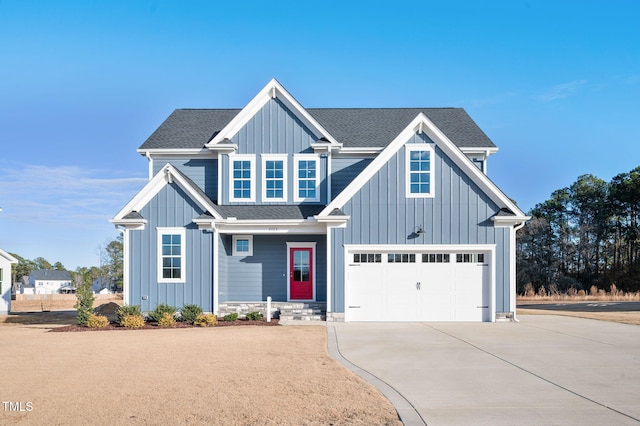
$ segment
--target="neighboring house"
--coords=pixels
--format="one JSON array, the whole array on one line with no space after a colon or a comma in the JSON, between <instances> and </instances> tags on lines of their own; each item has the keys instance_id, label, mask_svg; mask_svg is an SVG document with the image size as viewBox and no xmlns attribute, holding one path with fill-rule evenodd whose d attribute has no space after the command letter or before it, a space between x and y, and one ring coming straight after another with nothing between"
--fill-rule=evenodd
<instances>
[{"instance_id":1,"label":"neighboring house","mask_svg":"<svg viewBox=\"0 0 640 426\"><path fill-rule=\"evenodd\" d=\"M29 286L23 286L22 291L23 294L59 294L62 288L68 288L72 287L71 282L71 276L69 272L65 270L31 270L29 277Z\"/></svg>"},{"instance_id":2,"label":"neighboring house","mask_svg":"<svg viewBox=\"0 0 640 426\"><path fill-rule=\"evenodd\" d=\"M498 149L462 108L304 108L274 79L243 109L180 109L173 112L137 151L149 159L149 182L111 221L124 233L124 301L129 304L139 304L147 312L161 302L179 307L194 303L211 312L219 313L222 305L253 306L271 296L274 301L316 303L326 306L327 320L366 321L491 321L513 317L515 310L515 234L528 218L486 175L488 158Z\"/></svg>"},{"instance_id":3,"label":"neighboring house","mask_svg":"<svg viewBox=\"0 0 640 426\"><path fill-rule=\"evenodd\" d=\"M107 277L98 277L93 283L91 289L94 294L109 294L112 286L112 280Z\"/></svg>"},{"instance_id":4,"label":"neighboring house","mask_svg":"<svg viewBox=\"0 0 640 426\"><path fill-rule=\"evenodd\" d=\"M1 249L0 250L0 315L7 314L10 310L12 287L12 283L11 264L18 263L18 260L8 253Z\"/></svg>"}]
</instances>

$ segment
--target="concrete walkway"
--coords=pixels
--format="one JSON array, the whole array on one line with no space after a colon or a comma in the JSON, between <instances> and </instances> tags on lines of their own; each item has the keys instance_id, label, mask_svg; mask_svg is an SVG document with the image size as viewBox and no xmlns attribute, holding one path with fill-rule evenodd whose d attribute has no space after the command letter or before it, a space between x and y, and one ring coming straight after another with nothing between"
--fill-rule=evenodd
<instances>
[{"instance_id":1,"label":"concrete walkway","mask_svg":"<svg viewBox=\"0 0 640 426\"><path fill-rule=\"evenodd\" d=\"M404 423L410 425L625 425L640 425L640 326L558 316L520 316L520 323L328 323L330 353L380 389L395 405Z\"/></svg>"}]
</instances>

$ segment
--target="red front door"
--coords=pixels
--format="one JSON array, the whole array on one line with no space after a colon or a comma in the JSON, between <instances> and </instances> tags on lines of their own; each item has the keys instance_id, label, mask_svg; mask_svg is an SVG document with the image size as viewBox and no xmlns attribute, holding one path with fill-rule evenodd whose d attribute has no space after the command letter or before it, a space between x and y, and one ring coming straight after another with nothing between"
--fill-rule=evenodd
<instances>
[{"instance_id":1,"label":"red front door","mask_svg":"<svg viewBox=\"0 0 640 426\"><path fill-rule=\"evenodd\" d=\"M312 248L290 248L290 263L289 268L290 278L290 300L313 300L313 291Z\"/></svg>"}]
</instances>

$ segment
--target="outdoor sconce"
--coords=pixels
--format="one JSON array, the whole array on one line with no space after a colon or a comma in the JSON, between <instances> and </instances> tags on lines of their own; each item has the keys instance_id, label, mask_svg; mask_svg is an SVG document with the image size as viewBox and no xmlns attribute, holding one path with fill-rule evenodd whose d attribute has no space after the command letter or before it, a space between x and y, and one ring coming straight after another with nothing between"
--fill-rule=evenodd
<instances>
[{"instance_id":1,"label":"outdoor sconce","mask_svg":"<svg viewBox=\"0 0 640 426\"><path fill-rule=\"evenodd\" d=\"M425 230L423 229L421 225L419 226L418 226L416 231L414 232L418 235L422 235L425 234Z\"/></svg>"}]
</instances>

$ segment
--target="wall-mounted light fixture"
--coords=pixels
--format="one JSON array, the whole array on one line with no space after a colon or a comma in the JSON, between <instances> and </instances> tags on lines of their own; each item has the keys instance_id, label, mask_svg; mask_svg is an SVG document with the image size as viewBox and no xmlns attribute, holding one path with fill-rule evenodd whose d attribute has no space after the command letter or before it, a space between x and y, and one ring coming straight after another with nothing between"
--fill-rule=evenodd
<instances>
[{"instance_id":1,"label":"wall-mounted light fixture","mask_svg":"<svg viewBox=\"0 0 640 426\"><path fill-rule=\"evenodd\" d=\"M423 229L421 225L420 224L417 228L416 226L417 230L415 232L416 234L421 235L425 234L425 230Z\"/></svg>"}]
</instances>

